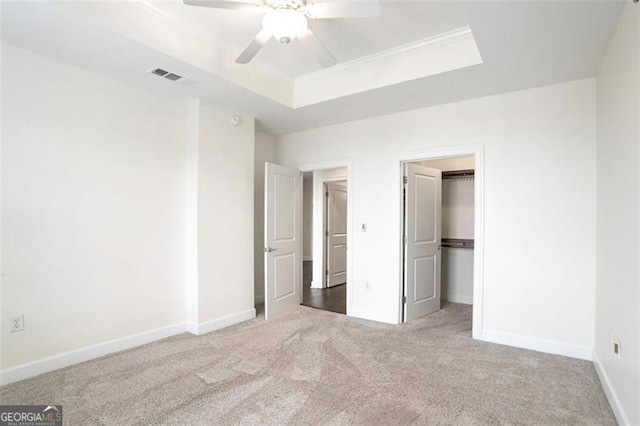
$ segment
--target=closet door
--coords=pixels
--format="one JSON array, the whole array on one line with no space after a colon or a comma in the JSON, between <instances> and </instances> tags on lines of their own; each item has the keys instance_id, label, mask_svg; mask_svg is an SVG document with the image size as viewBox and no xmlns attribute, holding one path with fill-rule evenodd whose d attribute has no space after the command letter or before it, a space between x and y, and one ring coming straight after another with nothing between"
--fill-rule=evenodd
<instances>
[{"instance_id":1,"label":"closet door","mask_svg":"<svg viewBox=\"0 0 640 426\"><path fill-rule=\"evenodd\" d=\"M404 244L404 319L408 321L440 310L441 304L441 207L442 200L441 189L442 184L441 171L413 164L406 164L405 169L405 182L404 223L405 227Z\"/></svg>"}]
</instances>

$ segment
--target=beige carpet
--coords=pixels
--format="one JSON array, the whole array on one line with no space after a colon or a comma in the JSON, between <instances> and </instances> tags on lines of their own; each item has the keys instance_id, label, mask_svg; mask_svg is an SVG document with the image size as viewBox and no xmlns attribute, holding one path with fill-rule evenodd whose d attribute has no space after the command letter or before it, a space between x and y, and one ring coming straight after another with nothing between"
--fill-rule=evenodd
<instances>
[{"instance_id":1,"label":"beige carpet","mask_svg":"<svg viewBox=\"0 0 640 426\"><path fill-rule=\"evenodd\" d=\"M1 388L2 404L64 404L65 424L137 424L350 425L458 424L463 425L499 424L564 425L589 424L616 424L591 363L572 359L475 341L470 338L471 307L449 303L438 313L401 326L383 325L304 307L269 322L257 319L225 330L198 337L185 334L54 372Z\"/></svg>"}]
</instances>

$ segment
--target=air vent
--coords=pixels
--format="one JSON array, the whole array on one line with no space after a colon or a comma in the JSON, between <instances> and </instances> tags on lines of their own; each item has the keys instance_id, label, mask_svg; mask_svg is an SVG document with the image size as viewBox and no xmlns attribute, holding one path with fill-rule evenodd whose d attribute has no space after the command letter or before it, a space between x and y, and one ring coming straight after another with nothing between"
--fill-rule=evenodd
<instances>
[{"instance_id":1,"label":"air vent","mask_svg":"<svg viewBox=\"0 0 640 426\"><path fill-rule=\"evenodd\" d=\"M188 78L182 76L170 71L160 68L156 68L149 70L149 73L170 81L172 82L176 82L181 85L186 86L193 86L196 82Z\"/></svg>"},{"instance_id":2,"label":"air vent","mask_svg":"<svg viewBox=\"0 0 640 426\"><path fill-rule=\"evenodd\" d=\"M151 69L150 73L174 82L179 80L183 77L179 75L169 71L160 68L156 68L152 70Z\"/></svg>"},{"instance_id":3,"label":"air vent","mask_svg":"<svg viewBox=\"0 0 640 426\"><path fill-rule=\"evenodd\" d=\"M176 81L182 78L182 77L178 75L173 73L170 73L167 75L163 77L165 78L172 81Z\"/></svg>"},{"instance_id":4,"label":"air vent","mask_svg":"<svg viewBox=\"0 0 640 426\"><path fill-rule=\"evenodd\" d=\"M160 68L156 68L151 71L152 74L157 75L162 77L168 74L169 74L169 72Z\"/></svg>"}]
</instances>

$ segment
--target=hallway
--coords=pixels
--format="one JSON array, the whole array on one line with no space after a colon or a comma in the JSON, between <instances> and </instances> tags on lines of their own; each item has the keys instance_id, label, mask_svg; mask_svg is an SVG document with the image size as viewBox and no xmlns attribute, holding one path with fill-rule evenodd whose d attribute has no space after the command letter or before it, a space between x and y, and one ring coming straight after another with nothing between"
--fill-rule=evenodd
<instances>
[{"instance_id":1,"label":"hallway","mask_svg":"<svg viewBox=\"0 0 640 426\"><path fill-rule=\"evenodd\" d=\"M320 289L311 288L312 268L312 262L305 260L303 267L303 300L302 305L328 311L344 314L346 314L346 284L341 285L330 288Z\"/></svg>"}]
</instances>

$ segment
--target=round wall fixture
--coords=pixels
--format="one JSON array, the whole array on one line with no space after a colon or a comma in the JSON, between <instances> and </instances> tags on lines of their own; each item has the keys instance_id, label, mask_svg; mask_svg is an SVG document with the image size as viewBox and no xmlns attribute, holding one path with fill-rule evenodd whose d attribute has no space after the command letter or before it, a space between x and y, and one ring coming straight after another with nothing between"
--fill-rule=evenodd
<instances>
[{"instance_id":1,"label":"round wall fixture","mask_svg":"<svg viewBox=\"0 0 640 426\"><path fill-rule=\"evenodd\" d=\"M235 127L237 127L239 124L240 126L241 121L240 117L237 115L232 115L230 118L230 124Z\"/></svg>"}]
</instances>

